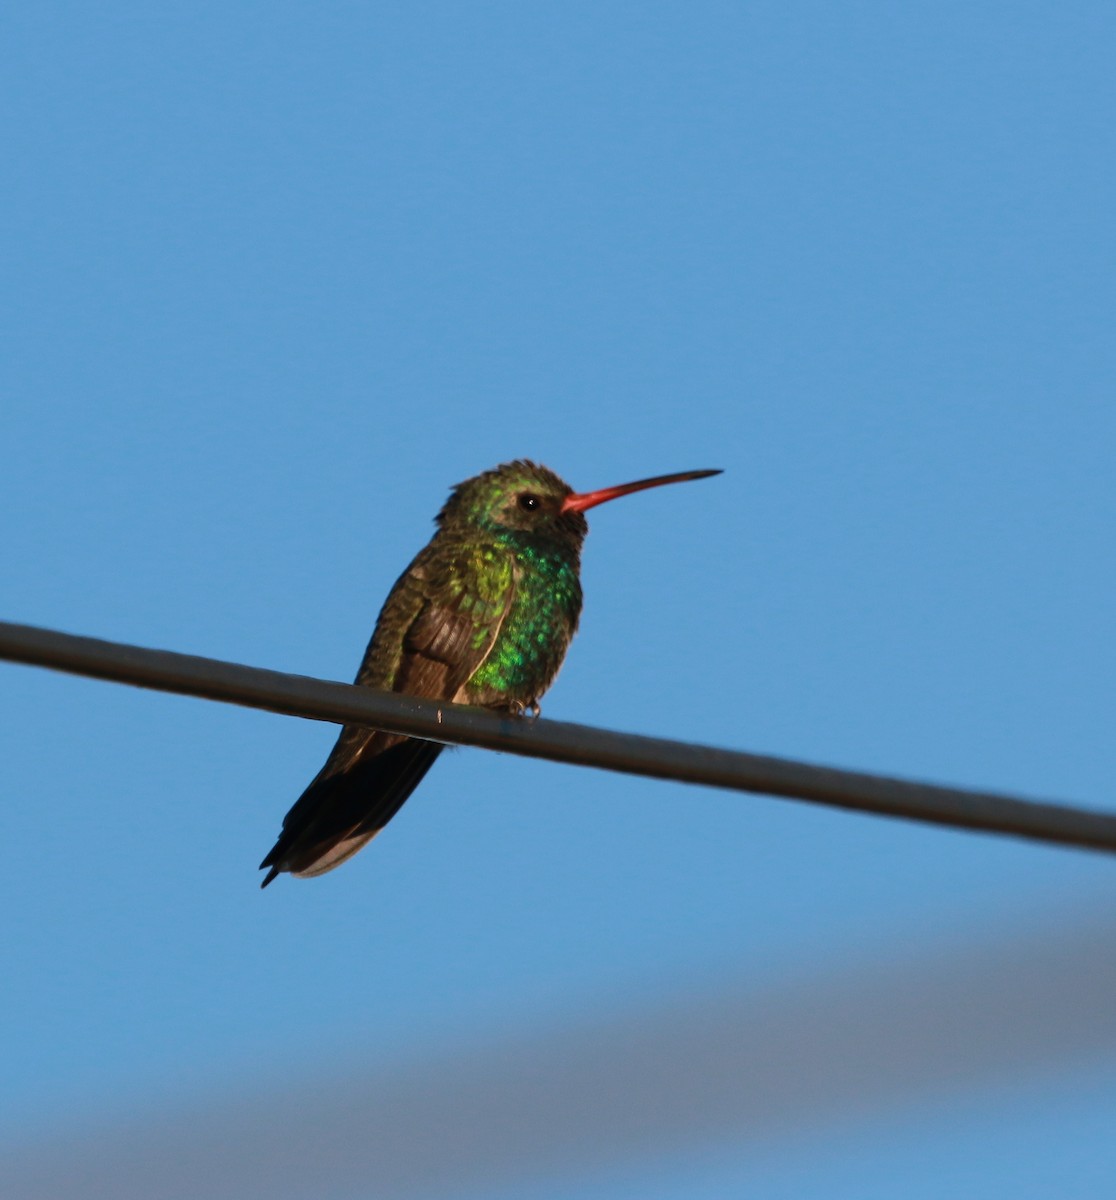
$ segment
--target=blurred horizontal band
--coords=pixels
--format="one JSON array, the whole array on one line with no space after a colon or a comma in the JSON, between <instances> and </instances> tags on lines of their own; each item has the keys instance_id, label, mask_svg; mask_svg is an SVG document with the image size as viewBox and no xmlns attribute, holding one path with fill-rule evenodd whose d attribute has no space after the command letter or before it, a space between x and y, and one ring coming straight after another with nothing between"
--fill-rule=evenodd
<instances>
[{"instance_id":1,"label":"blurred horizontal band","mask_svg":"<svg viewBox=\"0 0 1116 1200\"><path fill-rule=\"evenodd\" d=\"M599 729L570 723L528 719L168 651L160 651L0 621L0 660L341 724L356 724L429 739L678 782L785 797L852 810L1101 851L1116 852L1116 816L1064 804L1040 803L1008 795L965 790L807 764L792 760Z\"/></svg>"},{"instance_id":2,"label":"blurred horizontal band","mask_svg":"<svg viewBox=\"0 0 1116 1200\"><path fill-rule=\"evenodd\" d=\"M987 928L971 940L919 937L898 945L864 945L832 962L765 982L748 962L738 974L703 981L690 975L672 991L645 990L619 1009L590 1015L575 1004L556 1022L481 1031L438 1050L395 1057L374 1025L353 1031L330 1053L311 1039L314 1060L259 1064L254 1081L230 1084L227 1069L213 1069L207 1090L186 1100L150 1099L130 1116L112 1113L84 1126L74 1120L17 1141L0 1129L0 1171L5 1197L21 1200L289 1200L370 1196L420 1200L541 1194L594 1196L618 1194L597 1182L633 1174L645 1182L672 1161L723 1161L727 1150L756 1186L729 1185L716 1195L771 1195L771 1163L819 1163L818 1144L893 1146L912 1122L936 1144L955 1145L957 1112L985 1111L984 1129L1018 1111L1004 1089L1059 1122L1058 1088L1084 1089L1101 1118L1089 1123L1100 1134L1109 1091L1097 1095L1097 1071L1110 1081L1116 1057L1116 919L1102 908L1030 911L1020 928ZM1041 1164L1045 1146L1019 1147L1023 1160Z\"/></svg>"}]
</instances>

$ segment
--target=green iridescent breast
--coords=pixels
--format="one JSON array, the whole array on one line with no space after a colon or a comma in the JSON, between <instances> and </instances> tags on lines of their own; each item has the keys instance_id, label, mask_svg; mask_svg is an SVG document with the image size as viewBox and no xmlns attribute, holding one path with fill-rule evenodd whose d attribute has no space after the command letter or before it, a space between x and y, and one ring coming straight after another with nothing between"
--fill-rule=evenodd
<instances>
[{"instance_id":1,"label":"green iridescent breast","mask_svg":"<svg viewBox=\"0 0 1116 1200\"><path fill-rule=\"evenodd\" d=\"M577 559L562 547L554 547L532 540L508 536L500 540L511 553L515 580L515 596L489 654L467 683L469 702L490 705L528 705L540 698L555 677L577 626L582 601Z\"/></svg>"}]
</instances>

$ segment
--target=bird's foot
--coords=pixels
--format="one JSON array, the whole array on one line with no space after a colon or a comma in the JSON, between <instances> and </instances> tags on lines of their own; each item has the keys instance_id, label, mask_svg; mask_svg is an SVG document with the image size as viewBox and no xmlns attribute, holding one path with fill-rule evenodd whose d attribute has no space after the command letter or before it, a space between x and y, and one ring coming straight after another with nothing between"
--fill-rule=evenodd
<instances>
[{"instance_id":1,"label":"bird's foot","mask_svg":"<svg viewBox=\"0 0 1116 1200\"><path fill-rule=\"evenodd\" d=\"M537 698L525 703L521 701L514 701L511 706L511 710L514 715L525 718L531 721L537 720L541 715L541 706Z\"/></svg>"}]
</instances>

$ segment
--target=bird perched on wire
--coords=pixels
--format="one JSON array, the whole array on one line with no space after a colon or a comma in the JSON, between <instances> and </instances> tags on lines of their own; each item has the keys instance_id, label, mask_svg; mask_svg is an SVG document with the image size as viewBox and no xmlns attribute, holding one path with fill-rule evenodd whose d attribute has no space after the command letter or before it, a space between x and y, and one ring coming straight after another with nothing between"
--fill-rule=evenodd
<instances>
[{"instance_id":1,"label":"bird perched on wire","mask_svg":"<svg viewBox=\"0 0 1116 1200\"><path fill-rule=\"evenodd\" d=\"M458 484L436 518L437 532L388 593L355 683L404 694L519 713L533 711L558 672L577 627L582 601L579 573L581 546L588 531L585 510L642 489L716 475L715 469L665 475L586 493L576 493L549 468L517 459ZM345 726L324 766L284 818L281 835L261 864L264 888L282 871L304 878L323 874L351 858L389 822L421 780L443 748L442 744L357 726Z\"/></svg>"}]
</instances>

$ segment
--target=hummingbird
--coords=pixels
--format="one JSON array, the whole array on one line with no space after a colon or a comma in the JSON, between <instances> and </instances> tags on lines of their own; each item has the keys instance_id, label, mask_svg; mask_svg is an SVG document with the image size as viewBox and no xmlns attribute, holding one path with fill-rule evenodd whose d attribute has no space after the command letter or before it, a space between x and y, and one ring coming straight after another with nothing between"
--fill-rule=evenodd
<instances>
[{"instance_id":1,"label":"hummingbird","mask_svg":"<svg viewBox=\"0 0 1116 1200\"><path fill-rule=\"evenodd\" d=\"M436 533L390 589L355 680L356 684L435 700L476 705L503 712L538 715L540 699L555 678L577 628L582 605L579 555L589 528L584 513L595 506L644 489L716 475L720 470L698 470L659 476L579 494L550 469L527 460L516 460L488 470L455 486L436 518ZM282 832L259 868L269 870L261 885L265 887L282 871L300 878L322 875L345 862L381 831L416 788L443 749L443 744L359 726L344 726L326 763L283 819Z\"/></svg>"}]
</instances>

